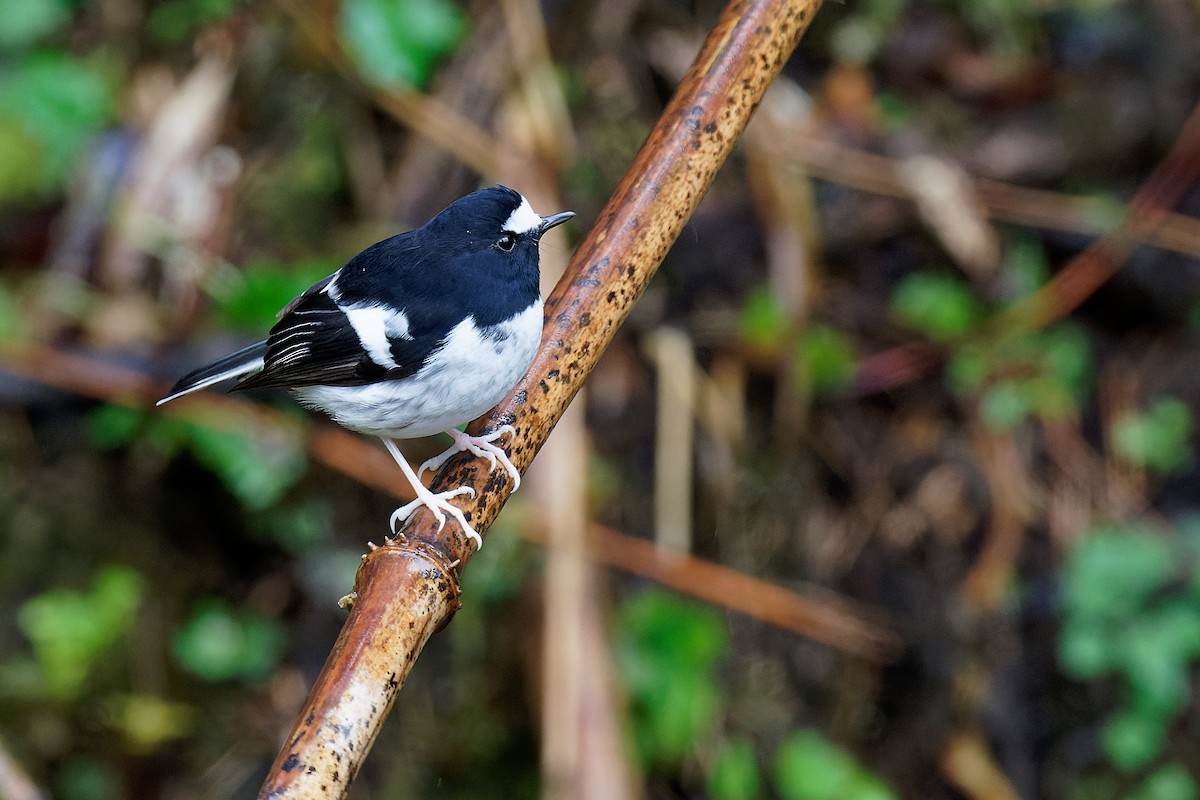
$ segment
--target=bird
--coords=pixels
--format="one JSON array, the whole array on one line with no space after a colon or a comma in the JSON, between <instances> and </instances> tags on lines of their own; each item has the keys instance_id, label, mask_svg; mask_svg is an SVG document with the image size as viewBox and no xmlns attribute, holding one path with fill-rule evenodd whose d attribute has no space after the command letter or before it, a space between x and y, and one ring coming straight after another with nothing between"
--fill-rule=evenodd
<instances>
[{"instance_id":1,"label":"bird","mask_svg":"<svg viewBox=\"0 0 1200 800\"><path fill-rule=\"evenodd\" d=\"M379 437L411 485L417 499L393 511L390 521L392 533L418 506L429 507L442 528L449 513L479 550L483 540L449 499L475 491L466 485L434 494L420 482L423 472L437 469L456 453L466 451L489 460L489 471L501 463L518 489L521 476L497 440L516 431L508 424L474 437L456 429L494 407L522 378L536 355L543 327L543 307L539 284L539 243L544 233L576 216L570 210L541 217L518 191L497 185L461 197L419 227L371 245L284 306L267 337L182 376L157 406L219 383L236 380L233 389L284 388L303 405L321 412L348 430ZM413 471L394 440L427 437L441 431L452 437L453 445Z\"/></svg>"}]
</instances>

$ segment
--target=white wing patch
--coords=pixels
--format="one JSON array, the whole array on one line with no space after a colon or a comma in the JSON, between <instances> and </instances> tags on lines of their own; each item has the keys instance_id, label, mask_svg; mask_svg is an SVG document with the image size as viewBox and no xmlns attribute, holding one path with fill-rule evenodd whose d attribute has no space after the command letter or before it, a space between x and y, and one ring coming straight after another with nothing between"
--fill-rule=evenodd
<instances>
[{"instance_id":1,"label":"white wing patch","mask_svg":"<svg viewBox=\"0 0 1200 800\"><path fill-rule=\"evenodd\" d=\"M357 386L306 386L295 389L295 394L304 404L326 411L345 427L365 433L392 438L414 438L442 431L471 420L493 407L521 378L536 354L542 333L543 307L539 299L519 315L496 325L479 328L469 316L452 329L441 348L415 376Z\"/></svg>"},{"instance_id":2,"label":"white wing patch","mask_svg":"<svg viewBox=\"0 0 1200 800\"><path fill-rule=\"evenodd\" d=\"M350 306L343 309L361 344L375 363L384 368L393 369L399 367L392 357L390 338L401 339L411 339L408 319L402 311L375 305L377 306Z\"/></svg>"},{"instance_id":3,"label":"white wing patch","mask_svg":"<svg viewBox=\"0 0 1200 800\"><path fill-rule=\"evenodd\" d=\"M522 202L510 215L503 225L502 230L520 235L538 228L542 223L542 219L532 208L528 201L522 197Z\"/></svg>"}]
</instances>

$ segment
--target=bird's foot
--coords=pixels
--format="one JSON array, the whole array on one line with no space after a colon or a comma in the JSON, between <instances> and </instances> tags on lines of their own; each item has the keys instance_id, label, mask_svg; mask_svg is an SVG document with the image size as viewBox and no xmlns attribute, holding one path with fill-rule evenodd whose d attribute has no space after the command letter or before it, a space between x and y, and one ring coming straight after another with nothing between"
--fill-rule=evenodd
<instances>
[{"instance_id":1,"label":"bird's foot","mask_svg":"<svg viewBox=\"0 0 1200 800\"><path fill-rule=\"evenodd\" d=\"M423 462L417 472L418 478L427 470L435 471L453 456L460 452L469 451L478 457L487 458L491 464L489 470L494 470L498 462L503 465L513 482L513 492L520 487L521 475L509 458L505 450L492 442L507 434L515 437L516 432L512 425L505 424L488 433L480 436L473 436L452 428L445 432L454 439L454 444L444 452Z\"/></svg>"},{"instance_id":2,"label":"bird's foot","mask_svg":"<svg viewBox=\"0 0 1200 800\"><path fill-rule=\"evenodd\" d=\"M439 533L445 524L447 512L457 521L465 534L475 542L477 550L482 548L482 538L467 521L461 509L448 502L449 499L464 494L475 495L475 490L466 486L435 494L419 484L413 487L417 495L415 500L395 510L390 519L390 525L394 536L401 523L405 520L418 508L422 506L429 508L439 523Z\"/></svg>"},{"instance_id":3,"label":"bird's foot","mask_svg":"<svg viewBox=\"0 0 1200 800\"><path fill-rule=\"evenodd\" d=\"M446 519L445 514L450 514L460 525L464 533L475 542L477 551L482 547L482 538L467 521L461 509L448 502L451 498L465 494L475 497L475 490L467 486L461 486L455 489L438 493L434 493L424 486L392 439L382 438L383 443L405 475L415 495L415 500L395 510L390 519L390 526L394 536L398 536L398 527L416 508L424 506L430 509L439 522L439 533L444 526Z\"/></svg>"}]
</instances>

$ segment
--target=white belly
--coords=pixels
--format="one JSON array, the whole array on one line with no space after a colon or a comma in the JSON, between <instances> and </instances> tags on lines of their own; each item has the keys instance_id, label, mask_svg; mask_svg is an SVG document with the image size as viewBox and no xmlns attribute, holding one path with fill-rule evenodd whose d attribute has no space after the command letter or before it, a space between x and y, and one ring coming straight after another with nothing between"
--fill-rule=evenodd
<instances>
[{"instance_id":1,"label":"white belly","mask_svg":"<svg viewBox=\"0 0 1200 800\"><path fill-rule=\"evenodd\" d=\"M416 438L447 430L474 419L495 406L522 377L532 361L540 342L543 318L541 299L508 322L481 329L469 317L451 331L445 344L418 373L406 378L353 387L315 386L297 388L294 392L301 403L322 410L343 426L363 433L390 438Z\"/></svg>"}]
</instances>

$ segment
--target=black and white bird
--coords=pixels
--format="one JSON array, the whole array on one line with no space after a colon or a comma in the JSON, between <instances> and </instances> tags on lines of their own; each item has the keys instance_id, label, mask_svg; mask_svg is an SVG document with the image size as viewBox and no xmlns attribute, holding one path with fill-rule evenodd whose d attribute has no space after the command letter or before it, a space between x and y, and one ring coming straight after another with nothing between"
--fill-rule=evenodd
<instances>
[{"instance_id":1,"label":"black and white bird","mask_svg":"<svg viewBox=\"0 0 1200 800\"><path fill-rule=\"evenodd\" d=\"M434 494L420 482L425 469L436 469L457 452L468 451L504 465L517 488L521 477L496 439L516 432L509 424L477 437L455 429L495 406L525 374L539 346L543 323L543 308L539 288L539 243L543 233L575 216L572 211L541 217L518 192L499 185L470 194L452 203L423 226L372 245L285 306L266 340L257 342L182 377L159 404L227 380L238 379L235 389L278 387L290 389L302 404L322 411L347 429L380 437L412 486L417 499L393 512L392 531L420 505L429 507L443 526L448 512L479 547L483 541L449 498L475 492L468 486ZM443 431L454 439L453 447L423 463L415 474L393 440L428 436Z\"/></svg>"}]
</instances>

